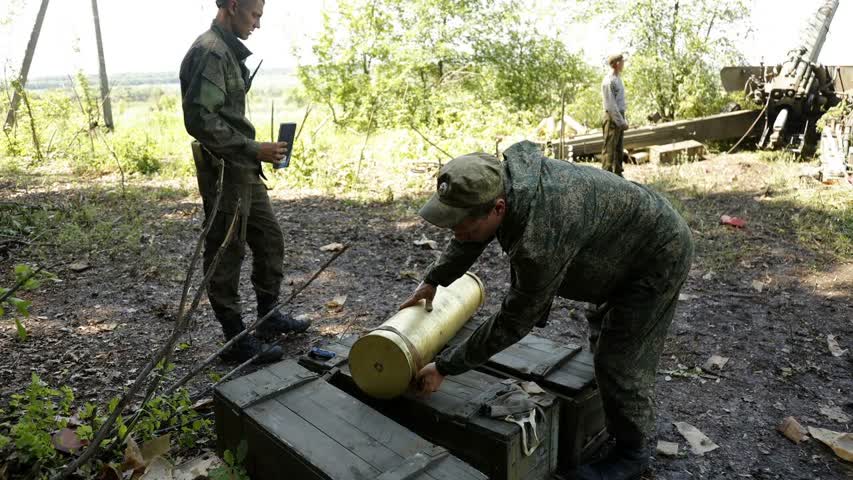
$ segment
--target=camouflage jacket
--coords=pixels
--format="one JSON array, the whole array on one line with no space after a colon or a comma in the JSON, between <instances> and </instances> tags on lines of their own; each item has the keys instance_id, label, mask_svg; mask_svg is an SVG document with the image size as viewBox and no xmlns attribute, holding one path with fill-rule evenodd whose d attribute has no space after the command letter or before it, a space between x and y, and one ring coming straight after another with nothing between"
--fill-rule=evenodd
<instances>
[{"instance_id":1,"label":"camouflage jacket","mask_svg":"<svg viewBox=\"0 0 853 480\"><path fill-rule=\"evenodd\" d=\"M458 374L482 364L492 356L527 335L540 320L547 319L554 296L602 304L625 283L642 277L658 259L656 253L659 247L671 241L687 228L685 222L663 197L647 188L595 168L545 158L533 142L520 142L504 152L504 162L508 211L496 235L502 249L508 255L511 268L511 286L504 298L499 312L483 323L467 341L443 352L436 359L438 369L445 374ZM469 270L488 243L461 242L452 240L440 257L430 268L425 278L426 283L447 286Z\"/></svg>"},{"instance_id":2,"label":"camouflage jacket","mask_svg":"<svg viewBox=\"0 0 853 480\"><path fill-rule=\"evenodd\" d=\"M226 183L237 184L261 183L262 174L261 163L257 158L259 143L255 141L255 129L246 116L246 95L251 85L249 72L244 62L251 53L233 33L224 30L214 22L210 29L197 38L183 59L180 71L180 79L185 127L190 135L226 162Z\"/></svg>"}]
</instances>

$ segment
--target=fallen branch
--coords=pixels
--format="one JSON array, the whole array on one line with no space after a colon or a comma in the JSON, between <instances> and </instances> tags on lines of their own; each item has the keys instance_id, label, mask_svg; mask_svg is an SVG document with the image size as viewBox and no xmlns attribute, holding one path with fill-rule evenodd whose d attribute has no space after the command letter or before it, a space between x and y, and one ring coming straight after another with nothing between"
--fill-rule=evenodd
<instances>
[{"instance_id":1,"label":"fallen branch","mask_svg":"<svg viewBox=\"0 0 853 480\"><path fill-rule=\"evenodd\" d=\"M275 304L266 315L258 319L238 334L225 343L221 348L212 354L177 381L164 392L167 396L171 394L211 364L224 352L242 338L252 332L261 325L279 309L290 303L326 269L330 265L350 247L347 245L331 257L299 288L292 293L285 301Z\"/></svg>"},{"instance_id":2,"label":"fallen branch","mask_svg":"<svg viewBox=\"0 0 853 480\"><path fill-rule=\"evenodd\" d=\"M186 304L193 277L194 276L204 243L216 217L219 209L223 192L224 178L224 161L220 161L220 165L216 196L210 214L206 216L206 222L202 232L197 240L185 278L176 318L178 319L177 324L179 324L186 314ZM145 406L151 399L159 386L162 379L162 375L158 375L150 385L139 408L135 414L130 420L127 425L127 436L131 433L134 426L141 416ZM169 351L164 358L164 364L170 362L171 351ZM182 329L189 325L188 321L182 328ZM201 287L196 295L204 289ZM220 250L224 247L220 246Z\"/></svg>"},{"instance_id":3,"label":"fallen branch","mask_svg":"<svg viewBox=\"0 0 853 480\"><path fill-rule=\"evenodd\" d=\"M66 467L62 472L55 476L52 480L60 480L66 478L87 462L100 450L102 442L109 436L118 417L130 401L141 388L145 380L155 368L172 350L199 304L204 291L221 259L223 252L233 237L239 215L235 215L224 240L212 261L209 269L202 281L189 309L183 317L177 319L175 328L169 338L155 355L137 376L136 380L122 397L118 404L109 417L102 425L89 447L82 451L81 455ZM235 211L239 211L240 200L238 200Z\"/></svg>"}]
</instances>

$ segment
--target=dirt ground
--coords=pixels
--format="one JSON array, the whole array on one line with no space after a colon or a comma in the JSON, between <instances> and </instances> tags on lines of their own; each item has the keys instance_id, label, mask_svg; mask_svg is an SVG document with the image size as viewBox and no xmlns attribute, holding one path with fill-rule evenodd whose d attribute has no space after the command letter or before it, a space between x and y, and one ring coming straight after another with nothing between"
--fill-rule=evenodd
<instances>
[{"instance_id":1,"label":"dirt ground","mask_svg":"<svg viewBox=\"0 0 853 480\"><path fill-rule=\"evenodd\" d=\"M853 468L813 439L796 445L775 431L782 418L793 415L804 425L846 432L853 430L853 265L848 259L831 258L802 245L786 224L798 212L756 200L760 187L702 196L671 190L686 211L697 240L697 257L681 299L658 372L658 438L680 444L679 457L658 457L646 479L810 479L853 478ZM147 204L155 220L146 223L140 240L158 255L155 260L117 253L81 252L51 261L66 260L55 272L62 281L23 296L33 301L33 315L27 322L31 339L17 342L12 321L0 324L0 404L25 387L32 371L53 385L71 385L80 400L104 400L121 392L172 328L182 277L203 219L197 195ZM319 248L336 241L352 247L293 302L291 311L314 321L309 332L285 340L286 355L296 356L341 334L365 331L382 323L417 284L416 278L439 252L413 244L424 236L443 244L449 233L424 224L414 214L421 197L384 204L366 204L312 194L274 191L274 203L287 244L285 295L301 284L330 255ZM207 305L202 305L185 348L174 354L178 372L185 371L221 344L221 332ZM555 302L548 327L533 332L550 338L584 344L586 304L561 299ZM507 261L496 244L491 246L475 268L486 284L489 300L478 316L495 312L509 281ZM65 196L86 194L75 187L53 189L51 194L7 185L0 192L0 200L23 203L62 202ZM720 446L701 457L692 453L672 422L690 422ZM771 168L744 156L701 162L706 172ZM25 249L9 249L0 260L0 271L9 272L14 264L32 260ZM246 318L255 315L247 260L242 288ZM696 371L714 354L730 358L718 375ZM717 224L721 212L748 218L747 229L735 229ZM626 176L641 181L657 176L654 166L630 167ZM827 335L836 335L845 355L834 357L827 346ZM85 261L91 268L75 273L67 264ZM329 308L330 300L346 295L342 308ZM190 386L194 391L210 381L204 374ZM215 363L213 370L223 374L230 366Z\"/></svg>"}]
</instances>

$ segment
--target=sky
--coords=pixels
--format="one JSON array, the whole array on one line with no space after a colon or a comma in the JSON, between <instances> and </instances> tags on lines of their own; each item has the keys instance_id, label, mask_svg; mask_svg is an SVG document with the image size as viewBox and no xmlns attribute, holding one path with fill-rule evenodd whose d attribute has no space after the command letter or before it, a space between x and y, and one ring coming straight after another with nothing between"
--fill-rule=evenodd
<instances>
[{"instance_id":1,"label":"sky","mask_svg":"<svg viewBox=\"0 0 853 480\"><path fill-rule=\"evenodd\" d=\"M195 38L207 28L216 11L214 0L173 0L169 2L130 0L98 0L108 73L177 71L184 53ZM95 74L98 69L90 0L53 0L49 6L30 73L30 78L72 74L80 70ZM294 50L309 52L312 38L321 30L323 9L334 7L334 0L313 0L293 1L269 0L259 29L246 43L255 54L249 64L264 59L264 68L291 68L299 64ZM804 21L824 0L751 0L753 32L743 43L742 49L750 63L756 64L763 59L769 63L778 62L796 42ZM8 67L19 69L40 1L36 0L0 0L0 15L10 10L17 12L11 23L0 27L0 61ZM853 29L843 29L842 25L853 25L853 6L843 1L837 12L820 60L828 65L853 65L853 52L849 47L853 42ZM582 50L588 61L599 65L607 54L621 48L607 31L596 26L574 26L561 36L573 49ZM537 4L545 4L536 0L527 0Z\"/></svg>"}]
</instances>

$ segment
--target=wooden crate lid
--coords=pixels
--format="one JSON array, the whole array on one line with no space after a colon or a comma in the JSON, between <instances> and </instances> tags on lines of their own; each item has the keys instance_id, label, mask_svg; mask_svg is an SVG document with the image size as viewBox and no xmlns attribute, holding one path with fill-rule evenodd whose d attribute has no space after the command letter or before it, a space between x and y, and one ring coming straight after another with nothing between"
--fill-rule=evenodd
<instances>
[{"instance_id":1,"label":"wooden crate lid","mask_svg":"<svg viewBox=\"0 0 853 480\"><path fill-rule=\"evenodd\" d=\"M239 408L250 421L269 434L279 445L294 452L329 478L341 480L355 478L386 480L419 479L425 480L457 478L461 480L477 480L487 478L469 465L338 389L292 360L286 360L217 387L217 393Z\"/></svg>"}]
</instances>

